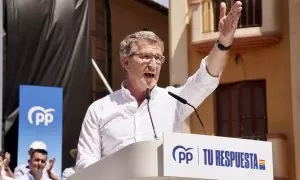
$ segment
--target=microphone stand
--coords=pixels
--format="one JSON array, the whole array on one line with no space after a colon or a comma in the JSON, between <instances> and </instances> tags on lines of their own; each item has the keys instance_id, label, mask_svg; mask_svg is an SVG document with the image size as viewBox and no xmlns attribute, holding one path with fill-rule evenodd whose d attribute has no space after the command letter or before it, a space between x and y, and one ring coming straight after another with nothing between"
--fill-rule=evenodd
<instances>
[{"instance_id":1,"label":"microphone stand","mask_svg":"<svg viewBox=\"0 0 300 180\"><path fill-rule=\"evenodd\" d=\"M150 100L150 91L148 87L146 90L147 107L148 111L152 126L154 134L154 138L157 139L158 139L156 133L154 126L154 125L151 113L150 112L149 102Z\"/></svg>"}]
</instances>

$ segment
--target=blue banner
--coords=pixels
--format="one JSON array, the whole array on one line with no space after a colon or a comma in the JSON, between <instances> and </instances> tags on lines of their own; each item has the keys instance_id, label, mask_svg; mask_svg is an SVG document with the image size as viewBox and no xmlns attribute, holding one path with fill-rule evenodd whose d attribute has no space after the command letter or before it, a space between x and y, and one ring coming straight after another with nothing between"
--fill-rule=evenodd
<instances>
[{"instance_id":1,"label":"blue banner","mask_svg":"<svg viewBox=\"0 0 300 180\"><path fill-rule=\"evenodd\" d=\"M62 131L63 121L62 117L63 105L63 88L38 86L20 85L19 111L19 122L18 145L18 165L23 164L28 164L27 160L29 159L28 151L31 144L35 141L41 141L45 143L47 148L48 156L48 161L53 158L56 159L53 170L58 177L61 177L62 153Z\"/></svg>"}]
</instances>

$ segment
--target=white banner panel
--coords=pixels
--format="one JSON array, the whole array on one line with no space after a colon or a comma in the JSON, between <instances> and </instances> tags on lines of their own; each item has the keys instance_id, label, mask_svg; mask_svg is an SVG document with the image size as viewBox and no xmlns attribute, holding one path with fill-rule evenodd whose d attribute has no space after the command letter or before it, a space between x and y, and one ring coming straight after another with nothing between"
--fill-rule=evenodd
<instances>
[{"instance_id":1,"label":"white banner panel","mask_svg":"<svg viewBox=\"0 0 300 180\"><path fill-rule=\"evenodd\" d=\"M273 180L272 146L271 142L222 137L214 136L173 133L164 133L164 140L163 150L164 158L164 176L175 177L181 177L201 179L243 180Z\"/></svg>"}]
</instances>

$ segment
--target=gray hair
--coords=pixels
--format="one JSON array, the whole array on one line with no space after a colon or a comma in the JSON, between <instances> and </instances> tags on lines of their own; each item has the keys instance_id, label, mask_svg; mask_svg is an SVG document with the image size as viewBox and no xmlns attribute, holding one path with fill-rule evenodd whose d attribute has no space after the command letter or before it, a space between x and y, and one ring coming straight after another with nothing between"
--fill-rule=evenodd
<instances>
[{"instance_id":1,"label":"gray hair","mask_svg":"<svg viewBox=\"0 0 300 180\"><path fill-rule=\"evenodd\" d=\"M137 42L144 40L151 42L157 43L161 46L162 50L163 53L164 49L164 43L154 32L148 31L140 31L126 36L126 38L121 41L120 46L120 57L121 59L124 57L131 55L133 47L135 47L137 46Z\"/></svg>"}]
</instances>

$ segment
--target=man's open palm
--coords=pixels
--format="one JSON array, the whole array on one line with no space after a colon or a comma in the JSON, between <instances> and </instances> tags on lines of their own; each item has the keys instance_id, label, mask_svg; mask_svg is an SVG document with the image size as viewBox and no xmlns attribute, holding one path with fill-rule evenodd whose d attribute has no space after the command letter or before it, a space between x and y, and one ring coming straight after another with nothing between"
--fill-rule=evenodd
<instances>
[{"instance_id":1,"label":"man's open palm","mask_svg":"<svg viewBox=\"0 0 300 180\"><path fill-rule=\"evenodd\" d=\"M226 46L227 46L231 45L233 40L235 31L236 31L239 19L241 15L242 8L242 4L240 1L236 1L227 15L226 14L226 4L223 2L221 3L220 8L220 13L219 30L220 35L219 39L222 44Z\"/></svg>"}]
</instances>

